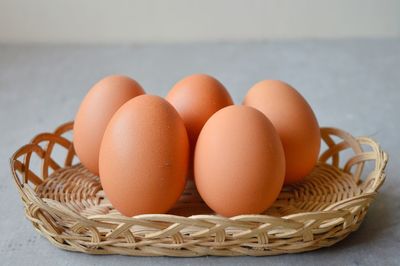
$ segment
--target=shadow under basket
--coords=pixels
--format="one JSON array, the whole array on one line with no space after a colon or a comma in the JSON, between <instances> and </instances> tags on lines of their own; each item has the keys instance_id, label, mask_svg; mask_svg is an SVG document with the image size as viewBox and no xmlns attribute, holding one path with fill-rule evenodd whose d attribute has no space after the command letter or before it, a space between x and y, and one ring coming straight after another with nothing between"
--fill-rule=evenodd
<instances>
[{"instance_id":1,"label":"shadow under basket","mask_svg":"<svg viewBox=\"0 0 400 266\"><path fill-rule=\"evenodd\" d=\"M321 132L324 148L321 153L318 163L310 175L301 183L284 187L274 205L261 215L244 215L228 218L215 215L203 202L196 191L193 182L189 182L181 198L168 214L150 214L126 217L115 210L105 196L98 177L92 174L79 163L74 151L72 141L68 139L67 135L71 136L73 122L59 126L53 133L38 134L32 141L15 152L10 161L12 173L23 203L26 217L31 221L35 229L57 247L68 250L94 254L118 254L138 256L167 256L186 257L212 255L221 256L261 256L302 252L330 246L344 238L359 227L385 178L385 168L388 158L376 142L366 137L354 137L342 130L331 128L322 128ZM54 151L63 151L64 156L57 156Z\"/></svg>"}]
</instances>

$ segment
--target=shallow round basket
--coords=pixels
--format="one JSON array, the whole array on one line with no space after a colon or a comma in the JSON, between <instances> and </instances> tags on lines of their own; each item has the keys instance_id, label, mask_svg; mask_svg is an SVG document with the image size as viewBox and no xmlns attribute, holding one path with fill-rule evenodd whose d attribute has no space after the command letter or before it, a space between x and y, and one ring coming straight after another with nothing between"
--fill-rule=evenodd
<instances>
[{"instance_id":1,"label":"shallow round basket","mask_svg":"<svg viewBox=\"0 0 400 266\"><path fill-rule=\"evenodd\" d=\"M39 134L28 144L20 148L11 158L11 170L25 208L25 215L32 223L35 229L56 246L63 249L94 254L118 254L140 256L174 256L181 257L210 255L223 256L236 256L240 255L259 256L302 252L329 246L343 239L359 227L385 178L385 168L387 161L387 154L381 150L378 144L369 138L363 137L353 137L349 134L338 129L330 128L321 129L323 144L323 149L318 163L312 172L302 183L284 187L279 197L272 207L260 215L244 215L228 218L215 215L204 203L198 195L192 182L188 182L185 191L176 205L168 214L150 214L126 217L114 209L104 194L98 177L93 175L81 165L76 157L71 139L73 123L69 122L59 127L52 133Z\"/></svg>"}]
</instances>

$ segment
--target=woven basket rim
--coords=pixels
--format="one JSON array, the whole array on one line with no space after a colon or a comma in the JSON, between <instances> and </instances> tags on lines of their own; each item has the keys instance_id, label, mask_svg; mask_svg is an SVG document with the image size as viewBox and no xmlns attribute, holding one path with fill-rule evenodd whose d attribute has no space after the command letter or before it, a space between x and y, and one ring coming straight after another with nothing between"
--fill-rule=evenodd
<instances>
[{"instance_id":1,"label":"woven basket rim","mask_svg":"<svg viewBox=\"0 0 400 266\"><path fill-rule=\"evenodd\" d=\"M385 172L388 156L380 147L378 143L367 137L353 137L348 133L332 127L321 128L321 136L329 148L319 156L322 165L330 159L330 165L349 173L358 183L361 176L365 161L375 160L375 167L363 183L366 188L360 195L341 200L329 206L323 211L297 213L278 217L263 214L253 215L241 215L229 218L215 215L195 215L187 217L169 214L145 214L129 217L108 214L85 217L53 201L40 198L29 183L37 185L48 176L50 169L71 165L75 155L72 143L62 135L72 130L73 122L69 122L60 126L52 133L42 133L33 138L31 142L18 149L10 158L10 163L12 175L25 207L25 214L37 230L55 245L64 249L95 254L120 254L142 256L155 256L159 255L174 256L194 256L211 255L226 256L247 255L254 256L301 252L322 247L325 244L305 245L300 244L316 240L313 232L324 230L317 226L308 224L313 218L317 223L326 224L328 220L341 219L339 225L344 233L340 233L325 246L330 245L339 241L358 228L370 204L374 199L386 176ZM138 238L150 244L141 246L137 244L137 236L126 231L120 243L107 245L103 243L103 238L110 241L121 236L117 226L140 223L149 224L165 223L169 225L154 232ZM243 243L231 244L228 250L211 245L207 247L196 244L196 240L202 240L208 237L212 239L212 243L223 244L227 238L236 239L244 239L244 235L256 238L261 248L244 248ZM75 228L70 229L82 240L72 241L73 236L65 234L65 229L57 225L57 218L66 217L76 220ZM55 144L64 147L68 152L63 166L59 166L51 157L51 153ZM286 248L269 248L269 239L296 239L298 248L294 245L287 244ZM30 172L29 165L32 154L36 155L43 161L40 176ZM339 153L349 147L356 154L340 167ZM243 230L236 236L228 235L224 230L231 226L240 226ZM188 235L180 233L183 228L190 227L204 228ZM282 232L270 233L269 229L261 229L263 224L265 228L271 225L276 231L279 226L283 228ZM102 226L109 227L110 232L105 236L98 230ZM351 210L358 207L363 209L360 213L354 214ZM172 238L172 244L164 244L167 238ZM335 143L332 136L340 138L341 142ZM369 146L370 151L363 151L363 145ZM261 224L256 229L252 228L254 223ZM132 248L118 247L124 243ZM354 223L354 215L360 220ZM45 148L38 144L47 143ZM109 223L117 224L111 228ZM267 238L260 241L260 237ZM262 245L268 247L263 250ZM247 231L243 229L249 227Z\"/></svg>"}]
</instances>

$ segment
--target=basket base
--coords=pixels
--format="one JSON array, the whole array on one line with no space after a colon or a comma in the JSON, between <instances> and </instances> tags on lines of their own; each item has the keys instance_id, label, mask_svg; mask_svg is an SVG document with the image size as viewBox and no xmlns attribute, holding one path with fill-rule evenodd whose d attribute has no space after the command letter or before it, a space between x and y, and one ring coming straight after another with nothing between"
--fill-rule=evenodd
<instances>
[{"instance_id":1,"label":"basket base","mask_svg":"<svg viewBox=\"0 0 400 266\"><path fill-rule=\"evenodd\" d=\"M307 212L321 211L332 204L348 198L360 195L362 192L355 182L352 176L328 164L319 163L308 177L302 182L298 184L290 185L284 187L275 203L264 213L271 216L280 217L298 213ZM114 209L104 193L102 189L99 177L93 174L80 164L71 167L61 168L53 173L39 185L35 189L39 197L54 200L59 202L68 208L86 217L94 215L121 214ZM169 212L169 214L190 217L188 216L203 214L215 214L204 202L196 190L194 182L190 180L187 184L184 192L177 203Z\"/></svg>"}]
</instances>

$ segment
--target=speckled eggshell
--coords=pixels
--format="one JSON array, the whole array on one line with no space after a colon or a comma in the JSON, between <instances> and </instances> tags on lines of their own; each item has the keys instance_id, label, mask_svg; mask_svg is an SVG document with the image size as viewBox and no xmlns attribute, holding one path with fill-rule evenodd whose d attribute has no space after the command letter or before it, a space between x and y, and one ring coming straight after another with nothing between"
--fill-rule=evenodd
<instances>
[{"instance_id":1,"label":"speckled eggshell","mask_svg":"<svg viewBox=\"0 0 400 266\"><path fill-rule=\"evenodd\" d=\"M150 213L166 213L178 199L184 189L188 164L189 145L186 130L182 120L174 108L167 101L160 97L151 95L143 95L134 98L123 105L113 116L106 129L101 146L99 160L101 183L106 195L114 207L123 214L127 216Z\"/></svg>"},{"instance_id":2,"label":"speckled eggshell","mask_svg":"<svg viewBox=\"0 0 400 266\"><path fill-rule=\"evenodd\" d=\"M251 107L243 106L228 106L218 111L207 121L200 134L196 146L194 162L195 183L202 198L210 208L218 214L229 217L244 214L257 214L261 213L271 206L278 196L283 185L285 172L285 161L283 148L278 135L271 122L259 111Z\"/></svg>"},{"instance_id":3,"label":"speckled eggshell","mask_svg":"<svg viewBox=\"0 0 400 266\"><path fill-rule=\"evenodd\" d=\"M321 138L319 125L313 110L301 94L288 84L278 80L264 80L254 85L248 92L244 101L244 105L251 106L263 112L271 121L278 132L284 148L286 161L286 171L285 184L290 184L298 182L304 179L311 171L317 162L320 149Z\"/></svg>"},{"instance_id":4,"label":"speckled eggshell","mask_svg":"<svg viewBox=\"0 0 400 266\"><path fill-rule=\"evenodd\" d=\"M206 122L214 113L222 108L233 104L231 97L223 84L213 77L205 74L195 74L186 77L175 84L169 92L166 98L176 109L184 121L188 133L190 145L190 158L189 177L193 178L193 155L197 139L200 132Z\"/></svg>"},{"instance_id":5,"label":"speckled eggshell","mask_svg":"<svg viewBox=\"0 0 400 266\"><path fill-rule=\"evenodd\" d=\"M107 125L114 113L125 103L129 100L139 95L144 94L143 88L134 80L126 76L117 75L113 75L104 78L94 85L85 97L80 106L75 118L73 132L73 142L76 153L82 164L93 173L98 174L99 172L98 162L100 146L103 135Z\"/></svg>"}]
</instances>

